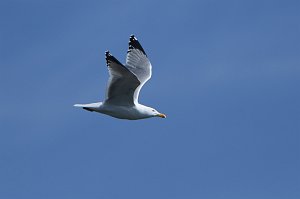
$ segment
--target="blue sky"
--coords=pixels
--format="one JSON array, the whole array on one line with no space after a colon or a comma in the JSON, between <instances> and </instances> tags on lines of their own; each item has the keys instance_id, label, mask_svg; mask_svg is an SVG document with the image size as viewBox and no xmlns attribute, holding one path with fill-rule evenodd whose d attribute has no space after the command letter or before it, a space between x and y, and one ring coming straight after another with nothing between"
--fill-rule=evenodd
<instances>
[{"instance_id":1,"label":"blue sky","mask_svg":"<svg viewBox=\"0 0 300 199\"><path fill-rule=\"evenodd\" d=\"M300 3L296 1L232 1L205 0L198 1L37 1L1 0L0 5L0 86L1 93L0 130L0 198L7 199L82 199L125 199L157 198L162 199L225 199L263 199L300 198L300 94L299 90L300 80ZM92 113L74 108L72 104L102 101L108 75L104 58L104 51L109 49L120 61L124 63L129 37L133 32L140 41L153 64L153 76L141 91L140 102L167 114L167 119L152 118L147 120L133 121L118 120L104 115Z\"/></svg>"}]
</instances>

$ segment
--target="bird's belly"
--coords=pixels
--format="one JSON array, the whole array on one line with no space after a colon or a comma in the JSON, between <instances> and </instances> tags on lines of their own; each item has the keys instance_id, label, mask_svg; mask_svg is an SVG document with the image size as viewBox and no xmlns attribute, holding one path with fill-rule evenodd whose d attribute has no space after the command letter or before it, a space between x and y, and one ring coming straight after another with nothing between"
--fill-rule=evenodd
<instances>
[{"instance_id":1,"label":"bird's belly","mask_svg":"<svg viewBox=\"0 0 300 199\"><path fill-rule=\"evenodd\" d=\"M137 111L133 108L124 107L120 106L114 106L116 107L111 107L107 108L107 107L103 109L98 111L98 112L117 118L122 119L135 120L139 119L143 119Z\"/></svg>"}]
</instances>

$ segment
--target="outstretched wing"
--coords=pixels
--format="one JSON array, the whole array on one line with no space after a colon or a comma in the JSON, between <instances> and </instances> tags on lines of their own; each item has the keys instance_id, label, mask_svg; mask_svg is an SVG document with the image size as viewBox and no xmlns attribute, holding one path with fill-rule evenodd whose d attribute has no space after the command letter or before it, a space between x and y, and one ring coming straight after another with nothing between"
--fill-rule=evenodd
<instances>
[{"instance_id":1,"label":"outstretched wing","mask_svg":"<svg viewBox=\"0 0 300 199\"><path fill-rule=\"evenodd\" d=\"M136 76L122 64L113 56L108 52L110 51L106 51L105 56L106 54L106 63L108 67L110 77L109 77L106 95L105 102L106 103L123 106L130 106L134 104L134 95L135 91L140 84L140 82Z\"/></svg>"},{"instance_id":2,"label":"outstretched wing","mask_svg":"<svg viewBox=\"0 0 300 199\"><path fill-rule=\"evenodd\" d=\"M138 101L139 93L142 87L151 77L152 71L152 67L150 62L144 50L141 45L138 41L136 37L132 35L131 34L129 44L129 48L127 53L126 62L125 66L135 75L140 82L140 84L136 89L134 93L134 102L138 103Z\"/></svg>"}]
</instances>

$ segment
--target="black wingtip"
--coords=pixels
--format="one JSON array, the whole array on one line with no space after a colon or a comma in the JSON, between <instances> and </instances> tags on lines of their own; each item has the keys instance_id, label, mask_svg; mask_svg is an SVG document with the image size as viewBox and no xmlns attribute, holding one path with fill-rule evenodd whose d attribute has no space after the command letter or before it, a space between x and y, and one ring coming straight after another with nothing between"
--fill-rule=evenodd
<instances>
[{"instance_id":1,"label":"black wingtip","mask_svg":"<svg viewBox=\"0 0 300 199\"><path fill-rule=\"evenodd\" d=\"M108 50L106 51L105 52L106 65L108 66L109 65L110 57L112 56Z\"/></svg>"},{"instance_id":2,"label":"black wingtip","mask_svg":"<svg viewBox=\"0 0 300 199\"><path fill-rule=\"evenodd\" d=\"M111 62L112 62L116 63L120 65L121 65L123 64L119 62L109 51L105 51L106 66L107 65L108 67Z\"/></svg>"},{"instance_id":3,"label":"black wingtip","mask_svg":"<svg viewBox=\"0 0 300 199\"><path fill-rule=\"evenodd\" d=\"M130 49L137 49L143 52L143 55L144 53L147 57L147 55L139 42L136 37L132 34L131 36L130 34L129 46L129 50L126 52L130 52Z\"/></svg>"},{"instance_id":4,"label":"black wingtip","mask_svg":"<svg viewBox=\"0 0 300 199\"><path fill-rule=\"evenodd\" d=\"M130 39L134 39L135 38L136 39L133 33L132 35L131 33L130 38Z\"/></svg>"}]
</instances>

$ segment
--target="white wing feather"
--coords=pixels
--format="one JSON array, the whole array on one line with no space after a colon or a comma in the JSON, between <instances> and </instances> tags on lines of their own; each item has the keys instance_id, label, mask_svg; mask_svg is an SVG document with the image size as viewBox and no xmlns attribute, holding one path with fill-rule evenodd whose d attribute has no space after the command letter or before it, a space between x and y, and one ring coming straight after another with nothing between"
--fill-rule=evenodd
<instances>
[{"instance_id":1,"label":"white wing feather","mask_svg":"<svg viewBox=\"0 0 300 199\"><path fill-rule=\"evenodd\" d=\"M150 62L144 50L136 38L132 35L131 35L129 43L129 49L127 53L126 62L125 66L135 75L140 82L140 84L136 89L134 93L134 102L138 104L138 99L140 91L143 85L151 78L152 72L152 67Z\"/></svg>"},{"instance_id":2,"label":"white wing feather","mask_svg":"<svg viewBox=\"0 0 300 199\"><path fill-rule=\"evenodd\" d=\"M107 90L105 99L105 103L123 106L130 106L134 105L134 95L136 90L140 84L140 82L134 74L130 71L123 65L113 56L107 51L106 54L106 60L110 76L108 82Z\"/></svg>"}]
</instances>

